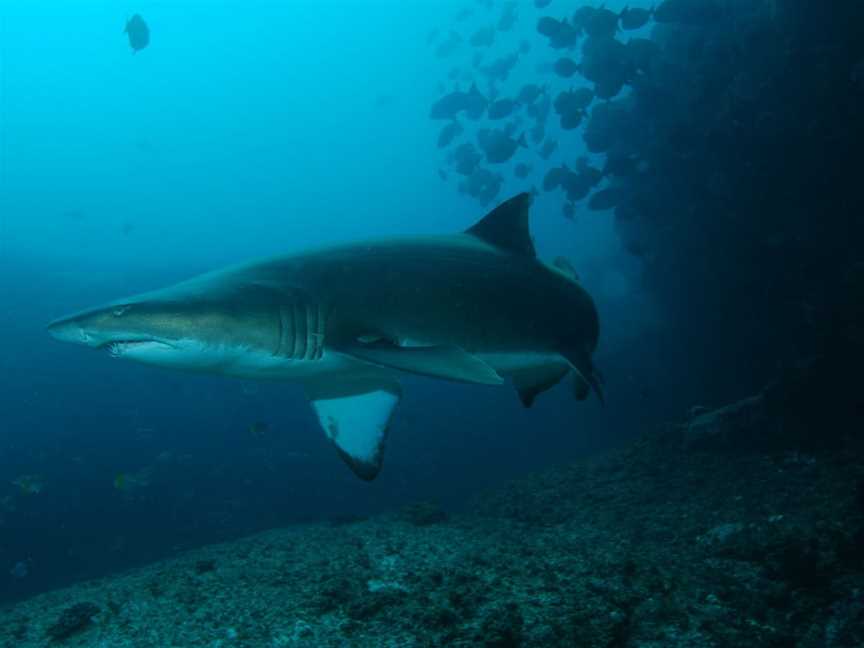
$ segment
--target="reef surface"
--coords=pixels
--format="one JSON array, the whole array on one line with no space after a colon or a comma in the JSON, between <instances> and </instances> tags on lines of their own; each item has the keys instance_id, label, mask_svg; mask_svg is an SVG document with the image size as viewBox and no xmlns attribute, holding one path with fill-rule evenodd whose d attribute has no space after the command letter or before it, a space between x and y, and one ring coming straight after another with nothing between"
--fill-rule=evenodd
<instances>
[{"instance_id":1,"label":"reef surface","mask_svg":"<svg viewBox=\"0 0 864 648\"><path fill-rule=\"evenodd\" d=\"M864 444L857 429L797 432L787 400L801 382L793 377L750 399L716 411L694 410L688 421L658 430L613 455L540 473L477 497L463 512L453 515L425 502L385 516L273 530L233 542L200 548L146 567L58 590L0 609L0 646L209 647L252 646L565 646L632 647L769 646L833 647L864 645Z\"/></svg>"}]
</instances>

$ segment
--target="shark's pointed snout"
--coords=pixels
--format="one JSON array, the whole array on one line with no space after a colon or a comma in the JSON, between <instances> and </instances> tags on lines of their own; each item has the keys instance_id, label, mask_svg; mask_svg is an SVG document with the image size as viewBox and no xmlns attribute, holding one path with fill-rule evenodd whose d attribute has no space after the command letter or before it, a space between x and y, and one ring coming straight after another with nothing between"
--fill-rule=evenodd
<instances>
[{"instance_id":1,"label":"shark's pointed snout","mask_svg":"<svg viewBox=\"0 0 864 648\"><path fill-rule=\"evenodd\" d=\"M89 337L75 317L66 317L55 320L47 325L47 331L53 338L59 341L77 344L88 344Z\"/></svg>"}]
</instances>

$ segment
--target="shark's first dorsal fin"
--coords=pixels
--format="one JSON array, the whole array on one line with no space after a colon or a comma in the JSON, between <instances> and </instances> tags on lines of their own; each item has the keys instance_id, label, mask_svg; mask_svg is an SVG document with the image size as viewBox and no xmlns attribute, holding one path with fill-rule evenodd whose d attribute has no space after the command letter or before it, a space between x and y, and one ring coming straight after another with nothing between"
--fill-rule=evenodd
<instances>
[{"instance_id":1,"label":"shark's first dorsal fin","mask_svg":"<svg viewBox=\"0 0 864 648\"><path fill-rule=\"evenodd\" d=\"M513 253L532 257L536 256L534 246L530 236L528 216L532 198L530 193L524 192L513 197L499 205L466 232L502 249Z\"/></svg>"}]
</instances>

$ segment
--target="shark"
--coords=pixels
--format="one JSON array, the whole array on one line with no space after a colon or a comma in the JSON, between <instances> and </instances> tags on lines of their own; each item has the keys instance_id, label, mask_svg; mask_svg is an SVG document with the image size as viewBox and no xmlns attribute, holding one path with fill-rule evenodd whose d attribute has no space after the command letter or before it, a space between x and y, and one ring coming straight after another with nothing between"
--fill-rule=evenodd
<instances>
[{"instance_id":1,"label":"shark","mask_svg":"<svg viewBox=\"0 0 864 648\"><path fill-rule=\"evenodd\" d=\"M530 193L521 193L500 204L467 230L454 234L385 239L347 243L245 263L200 275L165 288L139 294L58 319L48 325L48 333L59 341L100 349L112 357L174 369L300 383L326 436L358 478L371 481L379 474L389 430L403 391L399 379L407 374L477 385L513 384L523 405L530 408L536 397L570 375L574 398L584 401L593 390L602 401L602 378L591 359L598 345L599 321L594 301L566 263L546 263L538 258L529 229Z\"/></svg>"}]
</instances>

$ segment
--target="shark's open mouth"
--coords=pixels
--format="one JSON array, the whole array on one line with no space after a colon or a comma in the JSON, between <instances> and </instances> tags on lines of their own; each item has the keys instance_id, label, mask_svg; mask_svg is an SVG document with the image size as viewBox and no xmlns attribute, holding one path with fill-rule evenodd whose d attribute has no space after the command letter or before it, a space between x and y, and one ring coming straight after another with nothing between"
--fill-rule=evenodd
<instances>
[{"instance_id":1,"label":"shark's open mouth","mask_svg":"<svg viewBox=\"0 0 864 648\"><path fill-rule=\"evenodd\" d=\"M143 351L172 348L170 344L152 339L144 339L142 340L120 340L109 342L99 347L105 349L113 357L119 357L130 351Z\"/></svg>"}]
</instances>

